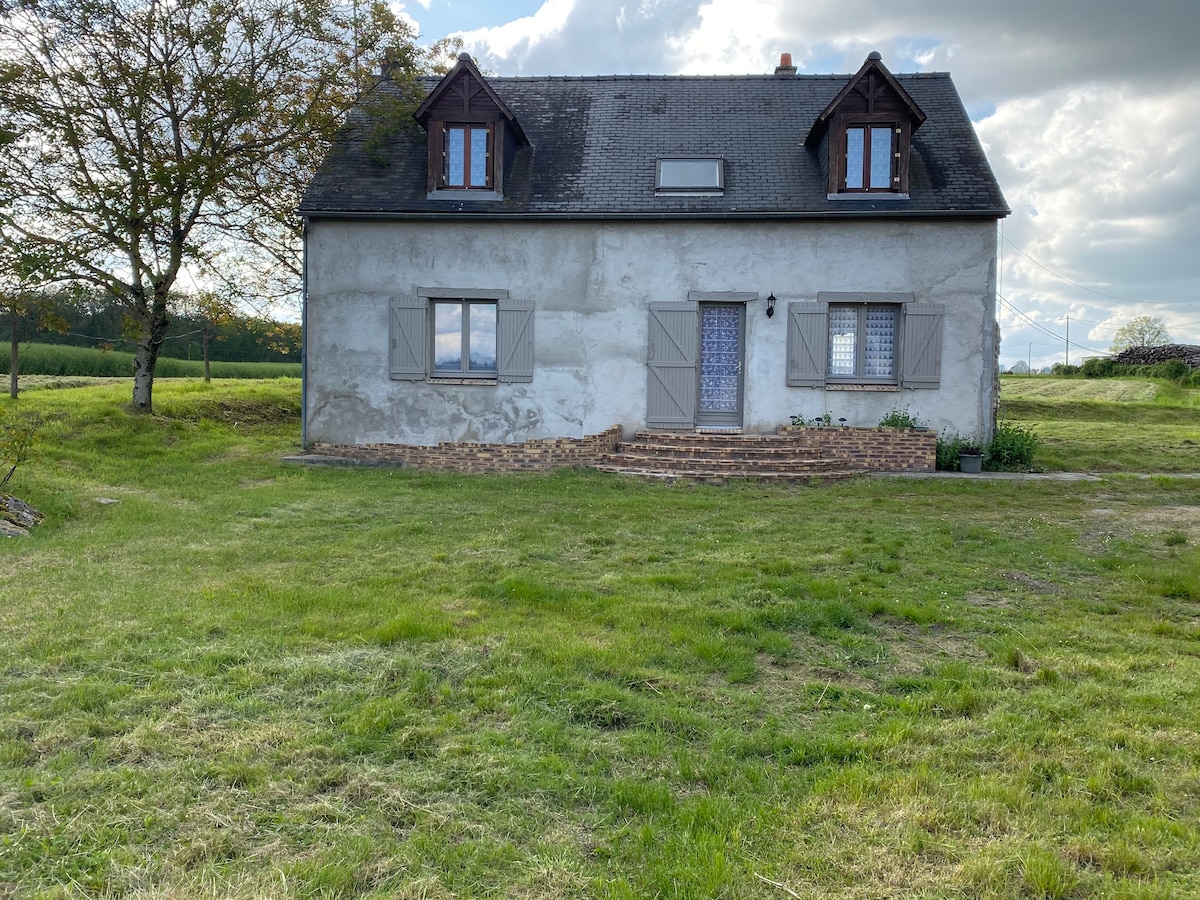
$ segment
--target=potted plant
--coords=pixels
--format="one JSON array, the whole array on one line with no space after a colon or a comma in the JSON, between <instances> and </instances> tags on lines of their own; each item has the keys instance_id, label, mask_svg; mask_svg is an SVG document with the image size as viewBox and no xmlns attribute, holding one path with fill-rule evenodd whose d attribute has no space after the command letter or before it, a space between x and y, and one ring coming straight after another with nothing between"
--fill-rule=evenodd
<instances>
[{"instance_id":1,"label":"potted plant","mask_svg":"<svg viewBox=\"0 0 1200 900\"><path fill-rule=\"evenodd\" d=\"M980 448L975 446L963 446L959 452L959 470L964 473L973 474L977 474L981 472L982 468L983 454Z\"/></svg>"}]
</instances>

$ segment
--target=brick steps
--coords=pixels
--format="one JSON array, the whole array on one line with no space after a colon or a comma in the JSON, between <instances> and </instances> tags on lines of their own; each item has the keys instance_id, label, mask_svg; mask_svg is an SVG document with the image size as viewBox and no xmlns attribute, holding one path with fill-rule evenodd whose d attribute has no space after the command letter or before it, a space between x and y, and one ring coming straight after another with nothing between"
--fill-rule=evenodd
<instances>
[{"instance_id":1,"label":"brick steps","mask_svg":"<svg viewBox=\"0 0 1200 900\"><path fill-rule=\"evenodd\" d=\"M778 482L834 481L853 477L858 473L847 468L839 460L822 458L819 450L806 449L798 438L786 435L744 435L713 433L672 433L638 432L633 440L619 442L613 452L604 455L599 463L591 466L599 471L668 480L680 479L710 483L723 483L731 479Z\"/></svg>"},{"instance_id":2,"label":"brick steps","mask_svg":"<svg viewBox=\"0 0 1200 900\"><path fill-rule=\"evenodd\" d=\"M591 469L609 474L626 475L669 481L681 480L709 484L724 484L732 480L780 483L824 483L844 480L860 476L862 472L846 470L830 470L822 472L770 472L764 471L716 472L706 469L694 469L666 470L659 468L640 468L619 464L596 464Z\"/></svg>"}]
</instances>

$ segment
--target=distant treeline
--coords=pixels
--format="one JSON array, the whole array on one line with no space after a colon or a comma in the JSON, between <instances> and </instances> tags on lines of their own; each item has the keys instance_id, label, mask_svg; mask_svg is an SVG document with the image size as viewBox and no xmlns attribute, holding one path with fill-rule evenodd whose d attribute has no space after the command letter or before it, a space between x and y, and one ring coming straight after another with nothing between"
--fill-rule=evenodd
<instances>
[{"instance_id":1,"label":"distant treeline","mask_svg":"<svg viewBox=\"0 0 1200 900\"><path fill-rule=\"evenodd\" d=\"M182 310L171 315L171 326L159 356L168 358L202 360L206 331L210 360L236 362L299 362L301 331L299 324L274 321L231 313L211 318L202 314ZM35 303L24 303L17 317L18 337L21 343L30 342L132 352L135 348L121 305L102 298L81 298L66 294L46 294ZM11 342L12 318L7 308L0 317L0 347Z\"/></svg>"}]
</instances>

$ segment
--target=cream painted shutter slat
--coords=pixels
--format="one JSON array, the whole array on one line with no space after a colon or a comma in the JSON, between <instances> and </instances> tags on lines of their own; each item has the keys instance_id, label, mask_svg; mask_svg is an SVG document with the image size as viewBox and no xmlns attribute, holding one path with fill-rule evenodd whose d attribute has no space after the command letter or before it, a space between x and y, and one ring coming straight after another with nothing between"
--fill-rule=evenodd
<instances>
[{"instance_id":1,"label":"cream painted shutter slat","mask_svg":"<svg viewBox=\"0 0 1200 900\"><path fill-rule=\"evenodd\" d=\"M647 428L685 429L694 427L696 409L699 309L696 302L650 303L647 411Z\"/></svg>"},{"instance_id":2,"label":"cream painted shutter slat","mask_svg":"<svg viewBox=\"0 0 1200 900\"><path fill-rule=\"evenodd\" d=\"M390 351L389 355L390 377L395 380L419 381L426 377L427 337L427 301L422 297L401 297L393 299L390 308Z\"/></svg>"},{"instance_id":3,"label":"cream painted shutter slat","mask_svg":"<svg viewBox=\"0 0 1200 900\"><path fill-rule=\"evenodd\" d=\"M802 386L817 387L825 384L828 361L828 304L823 302L793 302L788 304L787 361L787 386Z\"/></svg>"},{"instance_id":4,"label":"cream painted shutter slat","mask_svg":"<svg viewBox=\"0 0 1200 900\"><path fill-rule=\"evenodd\" d=\"M902 387L916 389L931 389L940 387L940 374L942 358L942 335L945 307L940 305L928 305L908 304L904 310L903 337L901 348L903 365Z\"/></svg>"}]
</instances>

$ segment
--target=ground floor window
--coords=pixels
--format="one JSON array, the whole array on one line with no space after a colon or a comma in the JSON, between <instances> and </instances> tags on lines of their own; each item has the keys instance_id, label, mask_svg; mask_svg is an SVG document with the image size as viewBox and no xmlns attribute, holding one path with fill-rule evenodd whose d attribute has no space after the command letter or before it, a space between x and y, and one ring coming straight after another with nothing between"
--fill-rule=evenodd
<instances>
[{"instance_id":1,"label":"ground floor window","mask_svg":"<svg viewBox=\"0 0 1200 900\"><path fill-rule=\"evenodd\" d=\"M787 341L787 385L792 386L898 386L908 388L936 388L940 386L944 308L939 305L917 303L913 294L822 292L816 302L790 302Z\"/></svg>"},{"instance_id":2,"label":"ground floor window","mask_svg":"<svg viewBox=\"0 0 1200 900\"><path fill-rule=\"evenodd\" d=\"M497 302L474 302L439 300L433 302L433 373L445 375L481 376L496 375L497 369Z\"/></svg>"},{"instance_id":3,"label":"ground floor window","mask_svg":"<svg viewBox=\"0 0 1200 900\"><path fill-rule=\"evenodd\" d=\"M830 305L828 315L829 327L827 375L832 379L895 382L897 374L896 363L896 327L899 309L896 305L876 306L857 304L853 305Z\"/></svg>"},{"instance_id":4,"label":"ground floor window","mask_svg":"<svg viewBox=\"0 0 1200 900\"><path fill-rule=\"evenodd\" d=\"M534 364L533 303L510 297L505 289L463 289L431 287L420 288L412 295L395 297L390 301L389 356L389 375L394 380L405 381L465 379L482 383L532 381Z\"/></svg>"}]
</instances>

